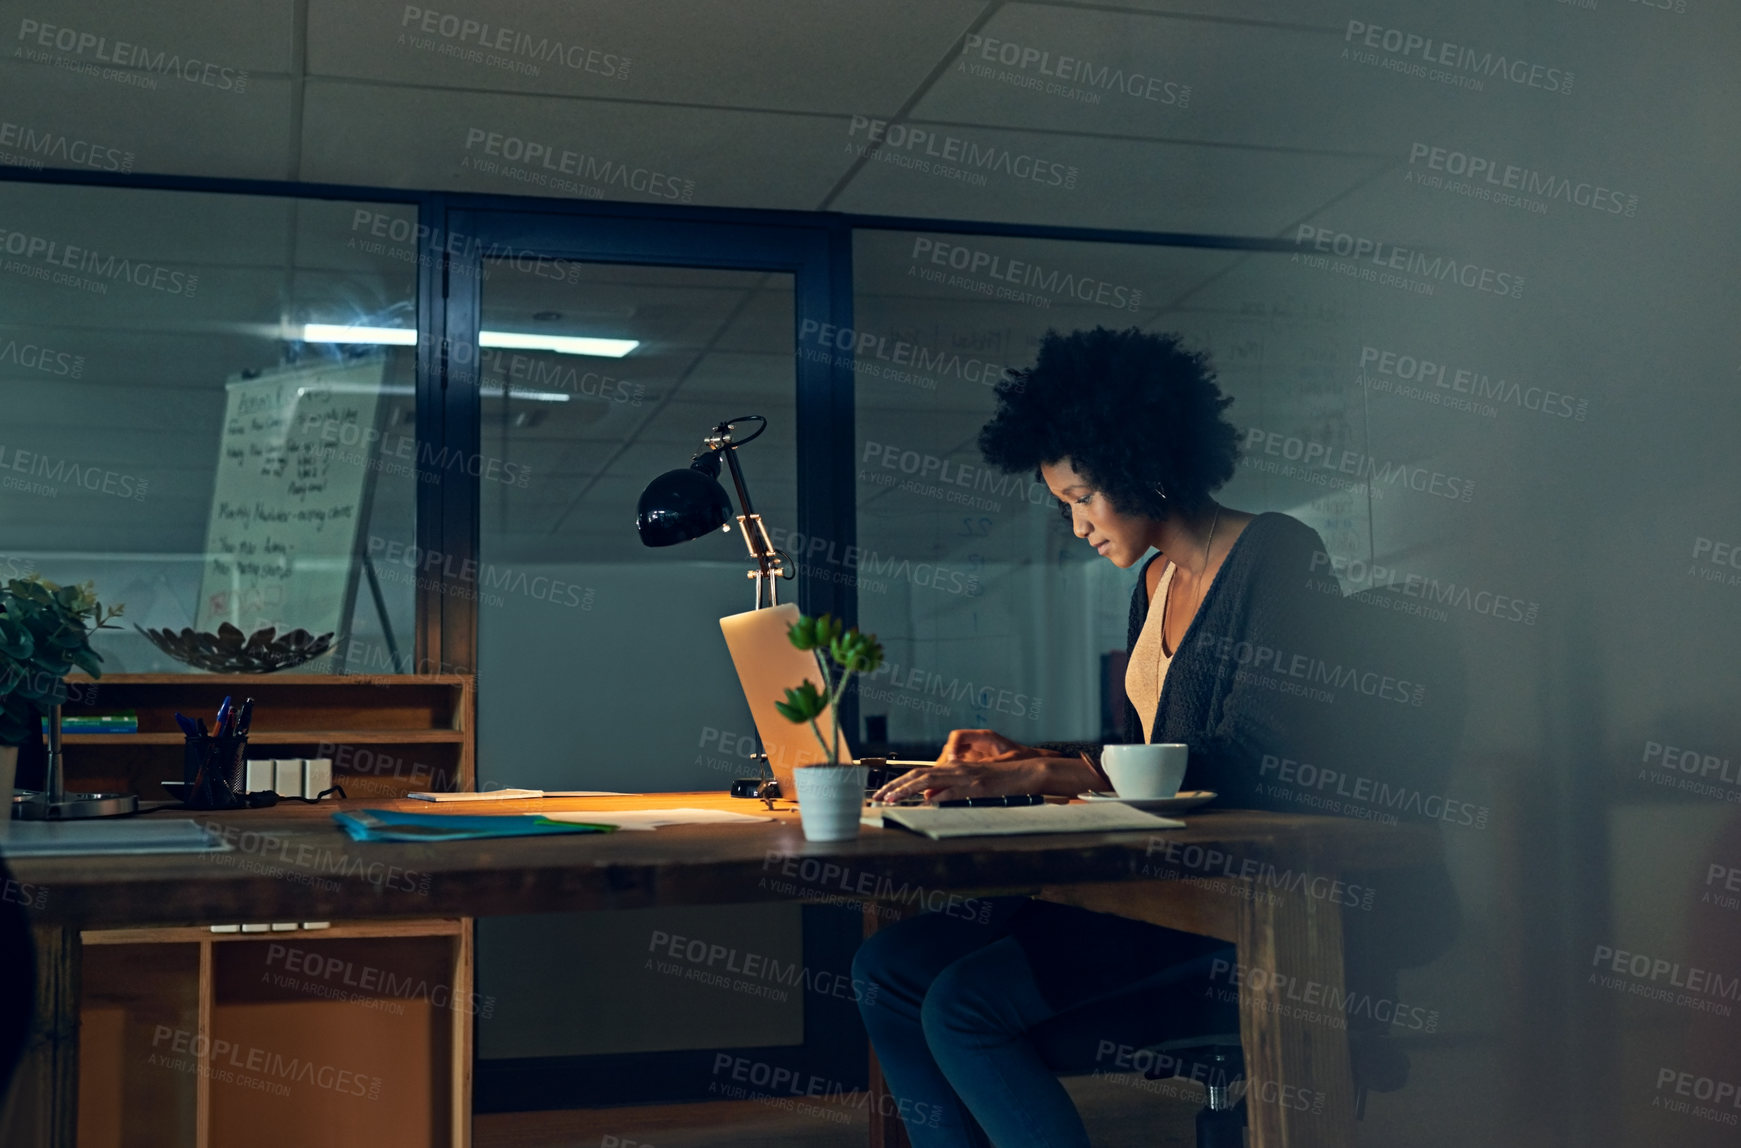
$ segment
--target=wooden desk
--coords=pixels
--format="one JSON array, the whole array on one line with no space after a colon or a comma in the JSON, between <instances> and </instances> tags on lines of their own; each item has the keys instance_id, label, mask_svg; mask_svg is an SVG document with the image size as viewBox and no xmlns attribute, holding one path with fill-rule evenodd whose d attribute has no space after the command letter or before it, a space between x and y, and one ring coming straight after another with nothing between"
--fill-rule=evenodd
<instances>
[{"instance_id":1,"label":"wooden desk","mask_svg":"<svg viewBox=\"0 0 1741 1148\"><path fill-rule=\"evenodd\" d=\"M851 842L805 842L795 808L781 804L768 824L675 827L649 832L419 844L353 843L331 820L334 804L212 814L158 813L157 817L190 816L219 828L236 848L227 855L19 859L12 864L17 880L48 890L36 921L43 1008L35 1055L53 1060L55 1148L74 1148L78 1016L77 963L79 929L259 921L462 917L795 900L864 899L864 889L922 889L969 893L1025 893L1214 936L1237 943L1240 964L1338 987L1343 984L1341 919L1334 900L1297 893L1177 879L1178 868L1153 853L1167 844L1208 846L1283 871L1329 877L1352 870L1379 870L1420 860L1435 843L1430 834L1337 818L1234 811L1193 812L1183 829L1128 833L961 839L939 843L901 831L869 830ZM1263 1148L1353 1144L1352 1095L1344 1033L1286 1020L1289 1004L1273 978L1249 978L1239 990L1248 1079L1251 1144ZM705 793L438 806L408 800L345 803L351 806L457 812L510 812L696 806L766 813L761 804ZM1302 1111L1281 1101L1303 1087L1324 1096L1320 1112ZM771 880L793 856L817 879ZM899 1144L899 1128L873 1119L873 1139Z\"/></svg>"}]
</instances>

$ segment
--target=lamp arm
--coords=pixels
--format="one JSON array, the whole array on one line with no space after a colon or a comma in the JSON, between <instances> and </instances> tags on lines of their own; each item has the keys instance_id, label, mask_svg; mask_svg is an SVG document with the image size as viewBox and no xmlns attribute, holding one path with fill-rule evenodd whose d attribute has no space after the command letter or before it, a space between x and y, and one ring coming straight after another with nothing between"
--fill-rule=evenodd
<instances>
[{"instance_id":1,"label":"lamp arm","mask_svg":"<svg viewBox=\"0 0 1741 1148\"><path fill-rule=\"evenodd\" d=\"M757 608L761 607L764 586L770 605L778 603L774 579L792 577L793 571L787 567L782 554L772 544L762 520L754 510L737 456L735 442L710 440L708 445L723 455L729 469L741 511L739 521L748 551L758 567L751 575L757 582Z\"/></svg>"},{"instance_id":2,"label":"lamp arm","mask_svg":"<svg viewBox=\"0 0 1741 1148\"><path fill-rule=\"evenodd\" d=\"M756 608L762 608L764 587L769 606L779 603L774 578L789 579L795 574L789 565L789 558L773 546L761 518L754 510L736 452L737 447L760 436L766 430L766 419L759 415L748 415L716 425L703 442L706 450L723 456L730 472L741 513L738 519L747 548L757 567L749 576L756 582ZM752 434L740 440L733 438L735 423L754 420L761 424ZM717 477L717 458L712 463L711 472ZM691 465L696 466L705 455L698 455Z\"/></svg>"},{"instance_id":3,"label":"lamp arm","mask_svg":"<svg viewBox=\"0 0 1741 1148\"><path fill-rule=\"evenodd\" d=\"M736 453L735 444L728 443L718 448L724 455L732 478L743 517L748 520L756 518ZM764 552L759 547L766 546L768 540L755 538L754 535L759 533L746 530L746 539L750 541L752 554L760 558ZM771 558L771 547L766 551Z\"/></svg>"}]
</instances>

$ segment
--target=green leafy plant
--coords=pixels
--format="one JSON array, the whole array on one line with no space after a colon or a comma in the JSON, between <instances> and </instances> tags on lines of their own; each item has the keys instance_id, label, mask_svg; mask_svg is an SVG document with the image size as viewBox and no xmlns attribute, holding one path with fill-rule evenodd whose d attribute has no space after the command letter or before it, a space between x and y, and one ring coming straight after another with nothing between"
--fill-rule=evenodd
<instances>
[{"instance_id":1,"label":"green leafy plant","mask_svg":"<svg viewBox=\"0 0 1741 1148\"><path fill-rule=\"evenodd\" d=\"M821 688L807 678L798 688L785 690L785 700L774 703L780 714L795 724L809 722L829 765L838 764L836 753L839 729L838 703L854 673L874 673L882 665L883 649L875 635L862 633L855 628L843 630L842 622L826 613L820 617L801 616L788 630L789 639L797 649L813 652L822 680ZM825 712L831 715L832 737L824 741L817 719ZM837 681L830 672L830 660L841 670Z\"/></svg>"},{"instance_id":2,"label":"green leafy plant","mask_svg":"<svg viewBox=\"0 0 1741 1148\"><path fill-rule=\"evenodd\" d=\"M107 622L123 613L123 606L105 610L97 599L93 582L63 588L34 574L25 578L9 580L0 591L0 745L19 745L39 735L42 714L65 701L69 692L63 677L75 667L98 679L101 675L101 657L90 646L90 634L98 629L116 629Z\"/></svg>"}]
</instances>

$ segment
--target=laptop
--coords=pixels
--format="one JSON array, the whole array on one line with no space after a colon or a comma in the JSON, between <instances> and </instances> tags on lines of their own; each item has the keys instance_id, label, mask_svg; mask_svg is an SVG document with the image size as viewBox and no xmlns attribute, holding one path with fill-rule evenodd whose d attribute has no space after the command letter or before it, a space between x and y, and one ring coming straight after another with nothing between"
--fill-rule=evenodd
<instances>
[{"instance_id":1,"label":"laptop","mask_svg":"<svg viewBox=\"0 0 1741 1148\"><path fill-rule=\"evenodd\" d=\"M788 630L801 616L797 605L789 603L724 617L719 621L759 736L784 799L797 801L794 771L797 765L824 761L824 747L809 722L793 723L782 716L773 703L784 700L786 689L798 687L807 677L820 689L823 685L813 652L796 649L788 638ZM836 733L836 761L855 762L846 730ZM887 761L883 764L894 771L935 764L931 761ZM826 714L817 720L825 739L831 734L831 720ZM837 673L840 667L830 664L830 673Z\"/></svg>"}]
</instances>

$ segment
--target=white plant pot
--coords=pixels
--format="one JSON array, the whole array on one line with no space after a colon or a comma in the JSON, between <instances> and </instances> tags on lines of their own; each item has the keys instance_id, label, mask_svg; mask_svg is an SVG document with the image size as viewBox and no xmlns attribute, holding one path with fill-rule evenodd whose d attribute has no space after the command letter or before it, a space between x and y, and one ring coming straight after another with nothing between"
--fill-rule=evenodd
<instances>
[{"instance_id":1,"label":"white plant pot","mask_svg":"<svg viewBox=\"0 0 1741 1148\"><path fill-rule=\"evenodd\" d=\"M804 837L811 841L834 841L858 837L868 770L865 766L845 764L831 766L818 764L797 767L794 771L796 793Z\"/></svg>"}]
</instances>

